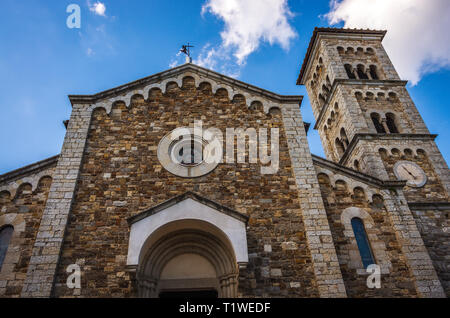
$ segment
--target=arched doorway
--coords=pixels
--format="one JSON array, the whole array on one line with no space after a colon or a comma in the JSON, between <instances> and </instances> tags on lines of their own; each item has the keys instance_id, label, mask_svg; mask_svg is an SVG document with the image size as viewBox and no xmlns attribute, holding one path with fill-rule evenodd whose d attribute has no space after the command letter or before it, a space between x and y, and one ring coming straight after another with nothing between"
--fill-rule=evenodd
<instances>
[{"instance_id":1,"label":"arched doorway","mask_svg":"<svg viewBox=\"0 0 450 318\"><path fill-rule=\"evenodd\" d=\"M155 242L143 254L138 268L137 277L140 297L150 298L161 297L215 297L228 298L237 296L238 266L231 246L219 235L193 228L187 228L176 231L169 231L157 239L150 239ZM164 229L160 229L159 234L173 228L174 223Z\"/></svg>"},{"instance_id":2,"label":"arched doorway","mask_svg":"<svg viewBox=\"0 0 450 318\"><path fill-rule=\"evenodd\" d=\"M138 214L128 219L131 228L128 249L127 266L130 271L135 271L137 281L139 297L196 297L194 296L228 298L237 297L239 269L245 268L248 262L248 254L246 228L248 217L189 191L184 194L173 198Z\"/></svg>"}]
</instances>

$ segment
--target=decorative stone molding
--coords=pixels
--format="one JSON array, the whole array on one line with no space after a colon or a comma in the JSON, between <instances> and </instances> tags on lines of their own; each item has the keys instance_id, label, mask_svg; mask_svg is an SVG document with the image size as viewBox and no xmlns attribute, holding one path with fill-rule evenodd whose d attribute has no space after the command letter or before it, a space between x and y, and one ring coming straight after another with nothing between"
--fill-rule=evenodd
<instances>
[{"instance_id":1,"label":"decorative stone molding","mask_svg":"<svg viewBox=\"0 0 450 318\"><path fill-rule=\"evenodd\" d=\"M232 214L226 214L221 211L196 200L195 197L189 197L182 200L171 200L160 209L156 207L131 218L131 226L127 262L127 266L134 266L138 265L146 246L151 244L150 238L160 230L169 225L175 228L178 226L173 222L185 221L186 226L193 228L197 228L198 224L202 224L202 230L210 229L210 232L216 235L223 235L229 241L234 253L236 260L239 264L244 264L248 263L248 255L246 229L246 224L243 220L238 218Z\"/></svg>"},{"instance_id":2,"label":"decorative stone molding","mask_svg":"<svg viewBox=\"0 0 450 318\"><path fill-rule=\"evenodd\" d=\"M0 192L6 191L10 193L10 197L13 198L16 196L16 193L20 186L25 184L29 184L33 187L32 188L33 193L37 188L41 179L45 177L52 177L52 175L53 169L51 170L45 170L41 171L36 174L28 176L18 179L11 181L8 183L4 185L0 186Z\"/></svg>"},{"instance_id":3,"label":"decorative stone molding","mask_svg":"<svg viewBox=\"0 0 450 318\"><path fill-rule=\"evenodd\" d=\"M344 233L345 237L349 238L351 241L350 254L349 252L350 261L348 264L349 268L356 269L357 273L363 275L367 275L362 262L352 226L351 221L354 217L358 217L363 221L375 260L376 264L380 266L381 270L381 274L388 274L392 268L392 264L387 253L385 243L377 237L379 230L377 229L373 220L369 213L363 209L355 207L349 207L342 212L341 217L341 222L345 228Z\"/></svg>"},{"instance_id":4,"label":"decorative stone molding","mask_svg":"<svg viewBox=\"0 0 450 318\"><path fill-rule=\"evenodd\" d=\"M168 233L152 244L140 261L137 273L140 297L156 298L163 289L171 290L175 289L212 288L216 289L220 298L228 298L237 297L238 272L238 268L235 257L227 244L209 233L204 232L200 230L191 230L187 229ZM162 273L165 266L169 261L179 256L187 254L195 254L205 259L213 266L216 277L212 277L196 279L163 280Z\"/></svg>"},{"instance_id":5,"label":"decorative stone molding","mask_svg":"<svg viewBox=\"0 0 450 318\"><path fill-rule=\"evenodd\" d=\"M205 153L204 147L209 143L200 136L194 136L194 128L180 127L171 132L161 139L157 151L158 160L165 169L171 173L184 178L193 178L205 175L212 171L218 166L219 162L208 162L209 153ZM180 135L185 139L178 142L191 142L191 137L197 143L202 144L194 146L200 148L198 149L206 158L197 164L189 165L183 165L182 163L176 162L173 154L171 148L176 146L176 142L174 136L178 137ZM190 135L186 136L188 130Z\"/></svg>"},{"instance_id":6,"label":"decorative stone molding","mask_svg":"<svg viewBox=\"0 0 450 318\"><path fill-rule=\"evenodd\" d=\"M196 87L205 82L210 84L214 95L220 89L225 89L231 101L237 95L241 95L245 98L247 107L251 106L253 102L258 101L263 105L264 112L268 114L270 109L274 107L280 108L281 104L288 100L300 103L303 96L282 96L222 75L213 71L205 69L193 64L188 63L183 65L155 75L99 94L87 96L79 96L73 95L69 97L72 103L90 103L89 112L102 107L109 115L113 105L118 102L124 102L126 107L130 107L133 95L142 95L145 99L149 98L150 91L155 88L160 89L162 93L166 93L167 85L172 82L181 87L185 77L193 77Z\"/></svg>"}]
</instances>

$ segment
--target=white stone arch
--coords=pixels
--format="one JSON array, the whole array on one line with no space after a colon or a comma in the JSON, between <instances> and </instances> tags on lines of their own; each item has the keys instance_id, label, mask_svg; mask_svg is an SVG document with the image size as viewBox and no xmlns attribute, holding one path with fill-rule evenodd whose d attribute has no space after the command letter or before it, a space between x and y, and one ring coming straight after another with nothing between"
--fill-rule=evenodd
<instances>
[{"instance_id":1,"label":"white stone arch","mask_svg":"<svg viewBox=\"0 0 450 318\"><path fill-rule=\"evenodd\" d=\"M139 259L143 247L149 237L156 231L163 226L169 223L182 220L195 220L205 222L221 230L229 240L236 256L236 261L240 264L244 265L248 263L248 256L246 230L246 226L245 222L191 198L187 198L155 213L138 220L131 225L127 262L127 266L137 266L139 263Z\"/></svg>"},{"instance_id":2,"label":"white stone arch","mask_svg":"<svg viewBox=\"0 0 450 318\"><path fill-rule=\"evenodd\" d=\"M161 82L161 88L163 93L166 93L167 89L167 84L171 82L175 82L178 86L180 89L182 86L182 77L178 77L176 78L170 78L166 79Z\"/></svg>"},{"instance_id":3,"label":"white stone arch","mask_svg":"<svg viewBox=\"0 0 450 318\"><path fill-rule=\"evenodd\" d=\"M160 83L153 83L151 84L146 86L143 90L144 97L147 99L150 98L150 92L153 88L157 88L158 89L162 92L163 92L163 90Z\"/></svg>"},{"instance_id":4,"label":"white stone arch","mask_svg":"<svg viewBox=\"0 0 450 318\"><path fill-rule=\"evenodd\" d=\"M182 81L187 77L192 77L194 80L194 84L197 89L202 81L203 82L199 76L195 73L190 72L186 72L181 75Z\"/></svg>"},{"instance_id":5,"label":"white stone arch","mask_svg":"<svg viewBox=\"0 0 450 318\"><path fill-rule=\"evenodd\" d=\"M17 191L20 186L27 183L31 185L33 193L37 188L39 184L39 183L44 177L48 177L52 178L52 174L51 172L50 174L48 170L44 170L36 174L18 179L13 181L11 181L5 185L1 186L0 187L0 192L5 191L9 192L10 194L11 199L15 197Z\"/></svg>"},{"instance_id":6,"label":"white stone arch","mask_svg":"<svg viewBox=\"0 0 450 318\"><path fill-rule=\"evenodd\" d=\"M389 274L392 267L392 264L387 253L386 244L378 238L380 232L377 228L371 216L365 209L354 207L349 207L344 210L341 215L341 222L344 227L344 236L350 240L349 253L349 260L348 267L356 270L358 274L367 275L366 271L363 266L358 247L351 223L351 220L355 217L359 218L363 221L368 239L376 262L380 266L382 274Z\"/></svg>"}]
</instances>

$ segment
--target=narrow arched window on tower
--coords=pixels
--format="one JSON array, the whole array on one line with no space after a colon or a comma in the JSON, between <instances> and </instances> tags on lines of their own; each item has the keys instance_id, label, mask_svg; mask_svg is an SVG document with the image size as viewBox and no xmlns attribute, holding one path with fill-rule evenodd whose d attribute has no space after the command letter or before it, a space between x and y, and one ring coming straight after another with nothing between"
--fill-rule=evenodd
<instances>
[{"instance_id":1,"label":"narrow arched window on tower","mask_svg":"<svg viewBox=\"0 0 450 318\"><path fill-rule=\"evenodd\" d=\"M0 228L0 271L1 269L4 261L8 248L14 229L13 227L8 225L4 227Z\"/></svg>"},{"instance_id":2,"label":"narrow arched window on tower","mask_svg":"<svg viewBox=\"0 0 450 318\"><path fill-rule=\"evenodd\" d=\"M378 113L371 113L371 115L370 115L374 125L377 132L378 133L386 133L386 131L384 127L381 122L380 117Z\"/></svg>"},{"instance_id":3,"label":"narrow arched window on tower","mask_svg":"<svg viewBox=\"0 0 450 318\"><path fill-rule=\"evenodd\" d=\"M345 150L347 149L349 145L349 141L344 128L341 128L340 132L341 140L342 143L344 147L344 151Z\"/></svg>"},{"instance_id":4,"label":"narrow arched window on tower","mask_svg":"<svg viewBox=\"0 0 450 318\"><path fill-rule=\"evenodd\" d=\"M325 105L326 101L326 100L322 94L319 94L319 101L320 107L323 107Z\"/></svg>"},{"instance_id":5,"label":"narrow arched window on tower","mask_svg":"<svg viewBox=\"0 0 450 318\"><path fill-rule=\"evenodd\" d=\"M375 65L370 65L370 74L373 80L377 80L379 79L376 67Z\"/></svg>"},{"instance_id":6,"label":"narrow arched window on tower","mask_svg":"<svg viewBox=\"0 0 450 318\"><path fill-rule=\"evenodd\" d=\"M387 125L390 132L391 133L399 133L397 126L395 122L395 115L391 113L387 113L386 116L386 125Z\"/></svg>"},{"instance_id":7,"label":"narrow arched window on tower","mask_svg":"<svg viewBox=\"0 0 450 318\"><path fill-rule=\"evenodd\" d=\"M352 66L349 64L345 64L344 66L346 71L349 78L350 79L356 79L356 78L353 72Z\"/></svg>"},{"instance_id":8,"label":"narrow arched window on tower","mask_svg":"<svg viewBox=\"0 0 450 318\"><path fill-rule=\"evenodd\" d=\"M357 67L357 71L359 79L368 79L368 77L365 71L365 69L364 65L360 64Z\"/></svg>"},{"instance_id":9,"label":"narrow arched window on tower","mask_svg":"<svg viewBox=\"0 0 450 318\"><path fill-rule=\"evenodd\" d=\"M338 153L341 158L342 156L343 155L345 151L344 147L342 143L339 139L340 138L336 138L335 141L335 146Z\"/></svg>"},{"instance_id":10,"label":"narrow arched window on tower","mask_svg":"<svg viewBox=\"0 0 450 318\"><path fill-rule=\"evenodd\" d=\"M363 221L358 217L354 217L351 221L351 223L354 233L357 244L360 254L364 268L366 268L370 265L375 263L374 257L372 252Z\"/></svg>"}]
</instances>

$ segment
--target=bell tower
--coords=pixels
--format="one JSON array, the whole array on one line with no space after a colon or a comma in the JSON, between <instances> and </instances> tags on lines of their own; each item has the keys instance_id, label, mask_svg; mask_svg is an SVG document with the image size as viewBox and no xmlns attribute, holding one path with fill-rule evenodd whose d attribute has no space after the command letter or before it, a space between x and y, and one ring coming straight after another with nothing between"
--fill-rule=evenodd
<instances>
[{"instance_id":1,"label":"bell tower","mask_svg":"<svg viewBox=\"0 0 450 318\"><path fill-rule=\"evenodd\" d=\"M327 159L384 180L408 180L405 192L408 201L448 201L450 186L450 175L448 167L434 141L437 135L431 134L417 110L406 88L407 82L400 79L382 44L386 31L326 28L315 28L297 83L306 86L316 121L315 127L319 132Z\"/></svg>"}]
</instances>

